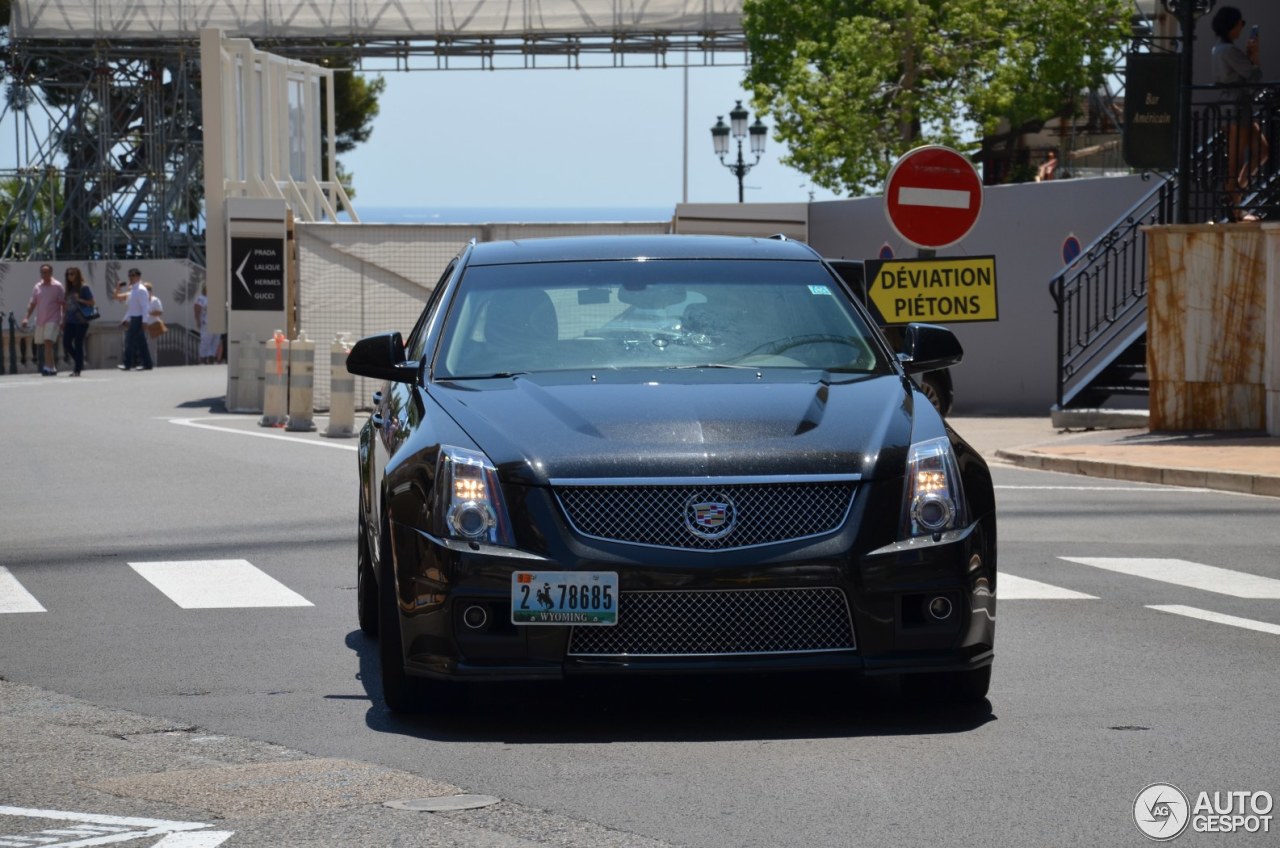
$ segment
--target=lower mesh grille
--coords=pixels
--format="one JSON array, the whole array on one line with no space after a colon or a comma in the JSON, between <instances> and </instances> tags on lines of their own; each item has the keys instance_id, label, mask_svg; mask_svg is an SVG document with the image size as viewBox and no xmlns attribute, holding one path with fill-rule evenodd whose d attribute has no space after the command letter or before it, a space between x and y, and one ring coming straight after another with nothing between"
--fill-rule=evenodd
<instances>
[{"instance_id":1,"label":"lower mesh grille","mask_svg":"<svg viewBox=\"0 0 1280 848\"><path fill-rule=\"evenodd\" d=\"M847 650L855 647L849 612L843 591L830 587L796 589L621 592L617 626L574 627L568 653L572 656L702 656L813 652Z\"/></svg>"}]
</instances>

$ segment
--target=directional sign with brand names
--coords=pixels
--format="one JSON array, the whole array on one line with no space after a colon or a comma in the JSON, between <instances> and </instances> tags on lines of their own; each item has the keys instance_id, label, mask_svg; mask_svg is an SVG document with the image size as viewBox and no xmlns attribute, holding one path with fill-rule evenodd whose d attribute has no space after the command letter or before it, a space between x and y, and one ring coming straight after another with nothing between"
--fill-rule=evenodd
<instances>
[{"instance_id":1,"label":"directional sign with brand names","mask_svg":"<svg viewBox=\"0 0 1280 848\"><path fill-rule=\"evenodd\" d=\"M889 173L885 195L886 213L893 228L905 240L921 248L936 249L952 245L963 239L976 223L982 207L983 189L981 180L971 163L960 154L946 147L932 145L914 149L903 156Z\"/></svg>"},{"instance_id":2,"label":"directional sign with brand names","mask_svg":"<svg viewBox=\"0 0 1280 848\"><path fill-rule=\"evenodd\" d=\"M284 311L286 307L285 294L285 241L277 238L245 237L232 237L230 241L231 299L231 308L235 310Z\"/></svg>"},{"instance_id":3,"label":"directional sign with brand names","mask_svg":"<svg viewBox=\"0 0 1280 848\"><path fill-rule=\"evenodd\" d=\"M942 323L998 320L995 260L993 256L952 259L896 260L865 260L869 298L885 324L901 324L913 322Z\"/></svg>"}]
</instances>

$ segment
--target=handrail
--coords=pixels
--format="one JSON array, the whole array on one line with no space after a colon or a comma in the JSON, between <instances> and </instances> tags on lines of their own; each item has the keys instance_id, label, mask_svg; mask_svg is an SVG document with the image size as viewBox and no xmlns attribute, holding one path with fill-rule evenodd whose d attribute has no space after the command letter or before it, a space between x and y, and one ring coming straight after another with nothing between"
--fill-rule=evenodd
<instances>
[{"instance_id":1,"label":"handrail","mask_svg":"<svg viewBox=\"0 0 1280 848\"><path fill-rule=\"evenodd\" d=\"M1280 155L1280 82L1266 82L1231 86L1193 86L1192 140L1194 155L1189 202L1191 221L1228 220L1248 214L1272 218L1280 213L1280 191L1277 187ZM1237 193L1231 190L1239 175L1228 174L1231 165L1243 171L1251 154L1254 158L1252 170ZM1235 134L1237 147L1233 158L1227 141ZM1240 131L1244 126L1250 131L1247 136Z\"/></svg>"},{"instance_id":2,"label":"handrail","mask_svg":"<svg viewBox=\"0 0 1280 848\"><path fill-rule=\"evenodd\" d=\"M1140 228L1148 225L1166 223L1173 217L1174 182L1167 178L1161 178L1148 192L1124 213L1113 227L1089 245L1073 264L1062 269L1049 283L1058 318L1057 367L1057 407L1062 408L1086 385L1087 381L1104 363L1100 362L1101 354L1129 335L1134 322L1145 316L1147 269L1145 240Z\"/></svg>"},{"instance_id":3,"label":"handrail","mask_svg":"<svg viewBox=\"0 0 1280 848\"><path fill-rule=\"evenodd\" d=\"M1064 408L1120 353L1143 333L1146 311L1147 259L1142 227L1173 222L1175 192L1186 191L1191 221L1210 222L1251 214L1258 217L1276 217L1280 212L1280 106L1275 82L1235 87L1252 95L1233 99L1230 86L1194 86L1200 101L1192 105L1193 169L1189 186L1177 186L1172 175L1158 175L1159 182L1130 208L1113 227L1088 246L1076 262L1060 271L1049 283L1057 315L1057 407ZM1233 137L1232 127L1256 125L1270 150L1246 185L1234 196L1228 189L1228 140Z\"/></svg>"}]
</instances>

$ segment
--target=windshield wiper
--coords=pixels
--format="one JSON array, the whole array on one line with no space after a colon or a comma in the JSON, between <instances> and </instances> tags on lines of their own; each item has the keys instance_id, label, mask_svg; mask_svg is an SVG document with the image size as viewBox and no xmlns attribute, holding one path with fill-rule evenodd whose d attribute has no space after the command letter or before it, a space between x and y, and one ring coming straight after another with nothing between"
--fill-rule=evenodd
<instances>
[{"instance_id":1,"label":"windshield wiper","mask_svg":"<svg viewBox=\"0 0 1280 848\"><path fill-rule=\"evenodd\" d=\"M509 378L526 375L530 372L524 371L507 371L488 374L464 375L456 375L445 377L441 377L442 380L457 381Z\"/></svg>"},{"instance_id":2,"label":"windshield wiper","mask_svg":"<svg viewBox=\"0 0 1280 848\"><path fill-rule=\"evenodd\" d=\"M726 363L707 363L703 364L678 365L666 366L666 370L678 370L701 369L728 369L755 370L759 370L758 366L745 365Z\"/></svg>"}]
</instances>

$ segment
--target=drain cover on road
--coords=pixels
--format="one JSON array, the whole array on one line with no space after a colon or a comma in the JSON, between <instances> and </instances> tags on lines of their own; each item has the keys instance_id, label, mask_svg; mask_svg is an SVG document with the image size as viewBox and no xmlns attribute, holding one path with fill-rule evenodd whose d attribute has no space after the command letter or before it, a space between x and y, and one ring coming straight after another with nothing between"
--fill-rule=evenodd
<instances>
[{"instance_id":1,"label":"drain cover on road","mask_svg":"<svg viewBox=\"0 0 1280 848\"><path fill-rule=\"evenodd\" d=\"M482 808L498 803L500 799L492 796L468 794L461 794L450 796L430 797L410 800L385 802L384 806L397 809L424 812L439 812L456 811Z\"/></svg>"}]
</instances>

